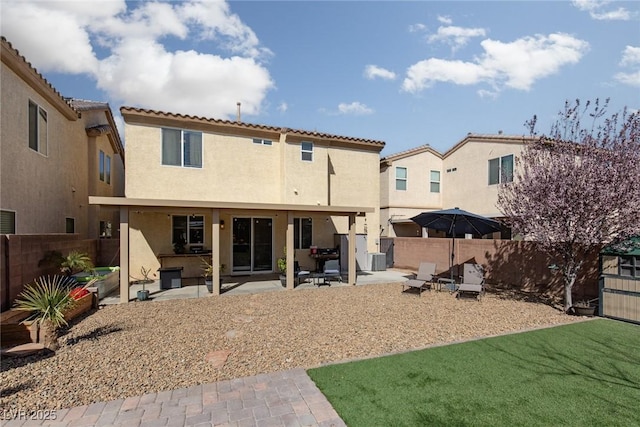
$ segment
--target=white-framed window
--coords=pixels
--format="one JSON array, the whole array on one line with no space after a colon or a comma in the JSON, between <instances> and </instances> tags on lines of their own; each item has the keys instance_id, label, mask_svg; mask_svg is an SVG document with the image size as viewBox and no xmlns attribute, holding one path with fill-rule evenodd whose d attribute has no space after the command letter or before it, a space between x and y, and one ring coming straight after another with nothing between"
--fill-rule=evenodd
<instances>
[{"instance_id":1,"label":"white-framed window","mask_svg":"<svg viewBox=\"0 0 640 427\"><path fill-rule=\"evenodd\" d=\"M312 218L294 218L294 249L309 249L312 243Z\"/></svg>"},{"instance_id":2,"label":"white-framed window","mask_svg":"<svg viewBox=\"0 0 640 427\"><path fill-rule=\"evenodd\" d=\"M29 100L28 106L29 114L28 132L29 136L29 148L46 156L48 151L47 146L47 131L48 133L47 124L47 111L45 110L33 101Z\"/></svg>"},{"instance_id":3,"label":"white-framed window","mask_svg":"<svg viewBox=\"0 0 640 427\"><path fill-rule=\"evenodd\" d=\"M433 193L440 193L440 171L432 170L430 172L430 192Z\"/></svg>"},{"instance_id":4,"label":"white-framed window","mask_svg":"<svg viewBox=\"0 0 640 427\"><path fill-rule=\"evenodd\" d=\"M74 218L69 217L65 218L65 232L71 234L75 233L75 218Z\"/></svg>"},{"instance_id":5,"label":"white-framed window","mask_svg":"<svg viewBox=\"0 0 640 427\"><path fill-rule=\"evenodd\" d=\"M0 234L16 234L16 212L8 210L0 210Z\"/></svg>"},{"instance_id":6,"label":"white-framed window","mask_svg":"<svg viewBox=\"0 0 640 427\"><path fill-rule=\"evenodd\" d=\"M273 142L272 140L256 138L253 138L253 143L255 144L262 145L266 145L270 146L274 143Z\"/></svg>"},{"instance_id":7,"label":"white-framed window","mask_svg":"<svg viewBox=\"0 0 640 427\"><path fill-rule=\"evenodd\" d=\"M407 187L407 175L408 177L407 168L405 167L396 167L395 170L396 190L406 191Z\"/></svg>"},{"instance_id":8,"label":"white-framed window","mask_svg":"<svg viewBox=\"0 0 640 427\"><path fill-rule=\"evenodd\" d=\"M101 150L99 150L99 180L101 181L105 181L105 153Z\"/></svg>"},{"instance_id":9,"label":"white-framed window","mask_svg":"<svg viewBox=\"0 0 640 427\"><path fill-rule=\"evenodd\" d=\"M185 244L204 244L204 217L200 215L174 215L172 225L172 244L180 243Z\"/></svg>"},{"instance_id":10,"label":"white-framed window","mask_svg":"<svg viewBox=\"0 0 640 427\"><path fill-rule=\"evenodd\" d=\"M162 165L198 168L202 168L202 133L188 130L162 128Z\"/></svg>"},{"instance_id":11,"label":"white-framed window","mask_svg":"<svg viewBox=\"0 0 640 427\"><path fill-rule=\"evenodd\" d=\"M304 161L313 161L313 150L314 146L312 142L303 141L302 143L301 141L301 160Z\"/></svg>"},{"instance_id":12,"label":"white-framed window","mask_svg":"<svg viewBox=\"0 0 640 427\"><path fill-rule=\"evenodd\" d=\"M489 160L489 185L511 182L513 181L514 160L514 156L512 154Z\"/></svg>"},{"instance_id":13,"label":"white-framed window","mask_svg":"<svg viewBox=\"0 0 640 427\"><path fill-rule=\"evenodd\" d=\"M108 185L109 184L111 183L111 158L110 156L106 156L105 163L105 181Z\"/></svg>"}]
</instances>

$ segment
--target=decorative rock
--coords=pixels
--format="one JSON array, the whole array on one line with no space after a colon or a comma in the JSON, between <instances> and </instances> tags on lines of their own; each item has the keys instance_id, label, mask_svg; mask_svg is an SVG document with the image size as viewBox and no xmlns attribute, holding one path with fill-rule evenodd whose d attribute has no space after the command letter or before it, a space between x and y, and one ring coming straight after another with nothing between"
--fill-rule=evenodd
<instances>
[{"instance_id":1,"label":"decorative rock","mask_svg":"<svg viewBox=\"0 0 640 427\"><path fill-rule=\"evenodd\" d=\"M227 362L228 357L232 352L228 350L220 350L211 352L206 356L205 360L211 364L215 368L219 368L223 366Z\"/></svg>"}]
</instances>

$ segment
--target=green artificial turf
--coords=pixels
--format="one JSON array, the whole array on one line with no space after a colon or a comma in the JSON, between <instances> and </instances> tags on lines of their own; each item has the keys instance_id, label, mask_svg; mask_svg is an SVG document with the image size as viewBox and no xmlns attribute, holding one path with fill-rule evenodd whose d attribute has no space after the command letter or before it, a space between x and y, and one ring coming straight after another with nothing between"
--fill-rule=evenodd
<instances>
[{"instance_id":1,"label":"green artificial turf","mask_svg":"<svg viewBox=\"0 0 640 427\"><path fill-rule=\"evenodd\" d=\"M601 319L535 331L439 347L396 355L311 369L308 373L348 426L640 426L640 326Z\"/></svg>"}]
</instances>

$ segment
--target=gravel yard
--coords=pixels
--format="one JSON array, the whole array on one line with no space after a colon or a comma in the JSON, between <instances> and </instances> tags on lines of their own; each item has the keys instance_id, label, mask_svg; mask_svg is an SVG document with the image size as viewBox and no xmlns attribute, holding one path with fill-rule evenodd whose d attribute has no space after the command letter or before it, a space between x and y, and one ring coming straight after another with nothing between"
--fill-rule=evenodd
<instances>
[{"instance_id":1,"label":"gravel yard","mask_svg":"<svg viewBox=\"0 0 640 427\"><path fill-rule=\"evenodd\" d=\"M486 295L481 302L458 300L447 292L424 292L421 297L402 293L401 284L388 284L289 291L107 306L72 324L60 340L61 347L55 354L18 359L2 358L0 408L45 409L64 408L257 374L300 367L307 368L332 362L369 357L462 340L576 321L581 318L566 315L549 306ZM216 367L206 359L209 354L225 349L230 353L225 366Z\"/></svg>"}]
</instances>

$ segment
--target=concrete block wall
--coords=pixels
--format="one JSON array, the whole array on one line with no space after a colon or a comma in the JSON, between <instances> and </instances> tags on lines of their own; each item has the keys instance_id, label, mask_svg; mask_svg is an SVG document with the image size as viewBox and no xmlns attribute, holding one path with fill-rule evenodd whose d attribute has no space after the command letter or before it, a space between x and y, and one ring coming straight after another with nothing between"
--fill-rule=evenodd
<instances>
[{"instance_id":1,"label":"concrete block wall","mask_svg":"<svg viewBox=\"0 0 640 427\"><path fill-rule=\"evenodd\" d=\"M527 292L557 296L562 296L563 284L560 273L549 269L549 265L558 263L536 248L535 242L483 239L455 239L454 275L458 275L464 263L477 263L484 266L486 282L490 287L519 290ZM453 240L449 238L426 238L398 237L394 239L394 267L417 271L420 262L436 262L436 274L449 275ZM598 252L595 250L585 262L582 272L578 277L573 292L580 297L596 297L598 293Z\"/></svg>"},{"instance_id":2,"label":"concrete block wall","mask_svg":"<svg viewBox=\"0 0 640 427\"><path fill-rule=\"evenodd\" d=\"M59 251L63 256L74 250L85 252L95 261L97 257L97 241L92 239L82 239L76 234L34 234L32 235L0 235L2 251L2 259L0 275L0 299L2 311L7 310L26 285L39 276L61 274L57 266L49 265L38 265L48 251Z\"/></svg>"}]
</instances>

